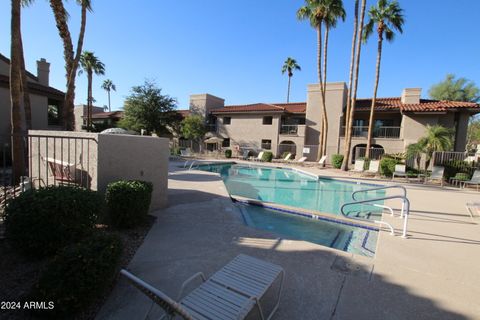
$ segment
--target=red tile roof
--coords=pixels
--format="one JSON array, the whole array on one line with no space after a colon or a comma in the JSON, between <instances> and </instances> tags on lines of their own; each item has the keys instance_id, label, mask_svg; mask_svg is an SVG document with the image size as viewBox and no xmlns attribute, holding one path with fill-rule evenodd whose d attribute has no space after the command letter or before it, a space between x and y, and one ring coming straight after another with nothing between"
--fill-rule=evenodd
<instances>
[{"instance_id":1,"label":"red tile roof","mask_svg":"<svg viewBox=\"0 0 480 320\"><path fill-rule=\"evenodd\" d=\"M121 119L123 116L123 111L115 111L111 112L103 112L93 113L92 116L93 119Z\"/></svg>"},{"instance_id":2,"label":"red tile roof","mask_svg":"<svg viewBox=\"0 0 480 320\"><path fill-rule=\"evenodd\" d=\"M416 104L404 104L401 102L401 98L378 98L376 101L376 111L391 111L414 112L443 112L454 109L467 108L472 108L479 109L480 105L475 103L470 102L448 101L443 101L424 99L420 99L420 103ZM370 110L371 103L372 99L357 99L355 110L360 111L366 111Z\"/></svg>"},{"instance_id":3,"label":"red tile roof","mask_svg":"<svg viewBox=\"0 0 480 320\"><path fill-rule=\"evenodd\" d=\"M176 110L177 112L178 113L184 118L190 115L190 110Z\"/></svg>"},{"instance_id":4,"label":"red tile roof","mask_svg":"<svg viewBox=\"0 0 480 320\"><path fill-rule=\"evenodd\" d=\"M242 105L236 105L226 106L222 108L212 110L212 114L221 113L232 113L255 112L277 112L300 113L306 113L306 103L277 103L273 104L259 103L254 104Z\"/></svg>"}]
</instances>

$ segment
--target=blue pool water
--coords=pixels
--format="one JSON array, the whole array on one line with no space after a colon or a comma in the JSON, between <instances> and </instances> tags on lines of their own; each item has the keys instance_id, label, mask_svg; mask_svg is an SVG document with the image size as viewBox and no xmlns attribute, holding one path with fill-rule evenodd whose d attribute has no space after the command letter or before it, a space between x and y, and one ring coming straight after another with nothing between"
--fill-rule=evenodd
<instances>
[{"instance_id":1,"label":"blue pool water","mask_svg":"<svg viewBox=\"0 0 480 320\"><path fill-rule=\"evenodd\" d=\"M270 202L293 207L317 211L336 215L340 215L340 209L343 204L352 201L351 195L354 191L367 188L371 186L336 180L320 178L287 168L277 168L258 166L252 166L229 163L225 164L203 165L198 169L219 173L223 180L230 195L235 195L264 202ZM347 214L351 216L360 216L366 218L373 218L380 215L381 209L367 205L354 205L347 208ZM359 195L359 200L365 195L369 198L384 197L385 191L381 190Z\"/></svg>"},{"instance_id":2,"label":"blue pool water","mask_svg":"<svg viewBox=\"0 0 480 320\"><path fill-rule=\"evenodd\" d=\"M220 174L231 197L239 196L264 202L285 205L290 207L317 211L333 215L332 219L324 218L314 219L296 214L283 212L277 209L243 204L240 206L245 223L252 227L276 233L287 239L302 240L365 256L374 256L376 244L378 237L378 230L333 221L336 215L340 215L340 208L344 203L353 201L351 195L354 191L367 188L372 186L330 179L325 179L287 168L279 168L229 163L223 164L200 165L198 169ZM381 209L367 205L355 205L348 208L347 215L372 219L381 215ZM369 193L361 196L370 198L383 197L386 193L382 190Z\"/></svg>"}]
</instances>

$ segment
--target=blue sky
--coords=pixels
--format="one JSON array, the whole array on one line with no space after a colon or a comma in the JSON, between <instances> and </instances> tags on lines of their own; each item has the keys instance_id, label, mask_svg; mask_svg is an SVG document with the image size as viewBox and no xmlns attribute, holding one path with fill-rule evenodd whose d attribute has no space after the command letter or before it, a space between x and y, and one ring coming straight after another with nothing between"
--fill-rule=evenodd
<instances>
[{"instance_id":1,"label":"blue sky","mask_svg":"<svg viewBox=\"0 0 480 320\"><path fill-rule=\"evenodd\" d=\"M106 77L94 77L94 97L99 105L107 105L107 95L100 87L102 80L109 77L117 86L117 91L112 94L112 109L120 109L132 86L142 84L146 78L155 80L164 93L177 99L179 108L187 108L190 94L207 92L226 99L226 104L238 104L260 102L283 102L286 96L287 78L279 72L284 61L288 56L296 58L303 70L294 74L290 101L306 101L306 84L316 83L316 34L307 23L296 21L295 12L304 2L300 0L255 0L233 1L219 0L105 1L93 0L93 13L88 16L84 49L94 52L106 65ZM404 87L423 87L423 97L428 97L428 88L449 73L468 78L480 85L480 49L478 15L480 11L480 1L468 0L399 0L405 11L406 21L403 35L399 35L392 44L385 42L379 96L399 96ZM50 84L61 90L65 89L63 49L47 0L38 0L23 12L23 39L27 68L36 74L36 60L42 57L52 62ZM331 32L330 43L328 81L348 81L349 61L353 19L353 0L344 0L348 19ZM363 48L358 97L372 96L376 54L376 39L372 38ZM8 57L10 50L10 1L0 1L0 52ZM74 0L67 2L72 35L77 38L80 11ZM86 103L86 75L77 77L76 103ZM368 7L375 2L368 0Z\"/></svg>"}]
</instances>

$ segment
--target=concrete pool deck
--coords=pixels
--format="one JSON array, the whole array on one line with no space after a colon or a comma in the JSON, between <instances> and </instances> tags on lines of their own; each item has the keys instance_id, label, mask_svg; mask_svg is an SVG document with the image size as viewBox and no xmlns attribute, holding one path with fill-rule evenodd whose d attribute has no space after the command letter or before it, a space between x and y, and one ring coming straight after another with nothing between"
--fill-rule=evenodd
<instances>
[{"instance_id":1,"label":"concrete pool deck","mask_svg":"<svg viewBox=\"0 0 480 320\"><path fill-rule=\"evenodd\" d=\"M286 240L266 231L253 229L244 225L240 218L238 209L231 201L223 183L216 174L179 168L180 163L171 162L169 178L169 207L155 212L157 220L129 265L129 270L175 299L182 283L194 273L201 271L210 276L241 252L281 265L286 270L286 282L279 309L273 319L480 319L480 223L480 218L471 219L465 208L465 203L480 198L480 193L432 186L406 184L411 205L408 239L389 235L386 231L380 234L375 258L368 258L302 241ZM96 319L157 319L162 314L161 309L123 279L118 282ZM299 166L299 169L324 176L350 179L355 177L333 170ZM392 223L399 234L402 219L384 214L384 220ZM389 204L398 210L399 204L393 201ZM374 183L387 184L386 180Z\"/></svg>"}]
</instances>

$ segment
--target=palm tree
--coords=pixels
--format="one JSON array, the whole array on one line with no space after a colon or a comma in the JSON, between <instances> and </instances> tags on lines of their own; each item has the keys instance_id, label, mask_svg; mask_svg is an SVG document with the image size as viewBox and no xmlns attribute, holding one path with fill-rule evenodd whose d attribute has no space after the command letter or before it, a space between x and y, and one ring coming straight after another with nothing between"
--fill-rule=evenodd
<instances>
[{"instance_id":1,"label":"palm tree","mask_svg":"<svg viewBox=\"0 0 480 320\"><path fill-rule=\"evenodd\" d=\"M422 145L421 144L417 142L418 143L413 143L408 145L406 149L405 158L408 159L415 159L416 164L418 169L420 169L421 157L422 154L424 150Z\"/></svg>"},{"instance_id":2,"label":"palm tree","mask_svg":"<svg viewBox=\"0 0 480 320\"><path fill-rule=\"evenodd\" d=\"M296 70L301 71L301 67L298 65L296 60L290 57L288 57L284 63L282 67L282 73L283 75L286 71L288 75L288 82L287 99L287 103L289 103L290 89L291 82L291 78L293 75L293 71Z\"/></svg>"},{"instance_id":3,"label":"palm tree","mask_svg":"<svg viewBox=\"0 0 480 320\"><path fill-rule=\"evenodd\" d=\"M80 63L81 69L79 72L80 75L84 70L87 74L88 83L87 108L87 127L88 131L91 131L92 107L93 102L92 91L93 74L100 75L104 75L105 71L105 67L103 63L95 56L93 52L84 51L80 58Z\"/></svg>"},{"instance_id":4,"label":"palm tree","mask_svg":"<svg viewBox=\"0 0 480 320\"><path fill-rule=\"evenodd\" d=\"M390 42L395 38L395 30L401 33L404 33L402 27L404 23L403 11L396 0L390 2L387 0L378 0L377 5L371 7L368 14L369 16L369 22L365 25L364 38L365 42L373 34L375 25L378 36L377 51L376 74L374 88L374 92L372 100L369 119L369 123L367 141L366 157L368 158L371 144L374 122L374 112L379 81L383 40L385 35L386 40Z\"/></svg>"},{"instance_id":5,"label":"palm tree","mask_svg":"<svg viewBox=\"0 0 480 320\"><path fill-rule=\"evenodd\" d=\"M446 128L440 125L432 125L434 126L427 125L426 130L426 135L417 142L422 150L426 157L425 166L425 171L428 168L434 152L443 151L447 151L451 149L453 144L452 139L453 133L453 129Z\"/></svg>"},{"instance_id":6,"label":"palm tree","mask_svg":"<svg viewBox=\"0 0 480 320\"><path fill-rule=\"evenodd\" d=\"M116 91L116 87L114 83L109 79L105 79L101 87L103 89L107 92L108 96L108 109L110 113L111 111L110 94L111 90Z\"/></svg>"},{"instance_id":7,"label":"palm tree","mask_svg":"<svg viewBox=\"0 0 480 320\"><path fill-rule=\"evenodd\" d=\"M81 7L81 17L80 30L75 55L74 53L72 40L67 21L69 16L65 8L62 0L50 0L50 5L54 14L55 19L60 38L62 39L64 50L64 56L67 82L66 87L67 87L62 112L62 119L64 130L74 130L74 114L75 84L76 76L81 53L83 49L83 43L86 25L87 11L91 11L91 0L76 0Z\"/></svg>"},{"instance_id":8,"label":"palm tree","mask_svg":"<svg viewBox=\"0 0 480 320\"><path fill-rule=\"evenodd\" d=\"M311 26L317 31L317 64L318 78L322 100L322 127L320 141L320 146L318 154L318 159L326 153L326 145L328 129L328 122L325 98L326 84L324 85L327 78L322 76L322 26L324 23L327 29L335 25L338 17L345 16L345 12L343 8L343 4L341 0L305 0L305 5L297 11L297 18L300 20L309 20ZM326 49L325 47L324 58L324 73L326 73L326 66L327 62L326 55ZM325 46L328 46L328 33L327 31Z\"/></svg>"}]
</instances>

